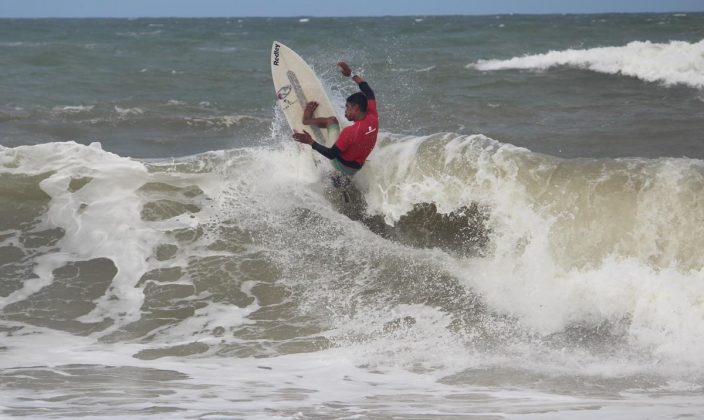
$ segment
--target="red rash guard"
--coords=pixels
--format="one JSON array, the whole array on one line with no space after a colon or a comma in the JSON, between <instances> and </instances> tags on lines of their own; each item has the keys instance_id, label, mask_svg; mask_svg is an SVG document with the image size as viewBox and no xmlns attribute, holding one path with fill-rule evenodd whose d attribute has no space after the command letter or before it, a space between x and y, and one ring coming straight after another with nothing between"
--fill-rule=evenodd
<instances>
[{"instance_id":1,"label":"red rash guard","mask_svg":"<svg viewBox=\"0 0 704 420\"><path fill-rule=\"evenodd\" d=\"M377 140L378 126L378 115L375 99L368 99L366 115L362 120L355 121L353 125L343 129L335 145L340 151L340 155L341 161L356 162L361 166L373 149Z\"/></svg>"},{"instance_id":2,"label":"red rash guard","mask_svg":"<svg viewBox=\"0 0 704 420\"><path fill-rule=\"evenodd\" d=\"M334 159L349 169L353 174L356 170L360 169L373 149L377 140L378 126L378 120L377 105L374 93L366 81L359 84L360 90L367 96L367 108L365 117L359 121L355 121L353 125L342 130L335 144L330 149L316 142L311 143L312 148L329 159Z\"/></svg>"}]
</instances>

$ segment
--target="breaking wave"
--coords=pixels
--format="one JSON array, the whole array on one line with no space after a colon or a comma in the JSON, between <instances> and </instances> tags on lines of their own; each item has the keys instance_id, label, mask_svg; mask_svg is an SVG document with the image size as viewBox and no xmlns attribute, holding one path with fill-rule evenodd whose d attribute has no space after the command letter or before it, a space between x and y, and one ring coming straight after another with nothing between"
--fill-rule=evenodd
<instances>
[{"instance_id":1,"label":"breaking wave","mask_svg":"<svg viewBox=\"0 0 704 420\"><path fill-rule=\"evenodd\" d=\"M681 84L698 88L704 87L704 40L694 43L683 41L672 41L668 43L654 43L647 41L635 41L622 46L603 47L587 49L571 49L517 57L506 60L494 59L478 61L467 66L483 71L492 71L510 69L527 69L544 70L558 66L568 66L608 74L615 74L634 77L649 82L658 82L667 85Z\"/></svg>"}]
</instances>

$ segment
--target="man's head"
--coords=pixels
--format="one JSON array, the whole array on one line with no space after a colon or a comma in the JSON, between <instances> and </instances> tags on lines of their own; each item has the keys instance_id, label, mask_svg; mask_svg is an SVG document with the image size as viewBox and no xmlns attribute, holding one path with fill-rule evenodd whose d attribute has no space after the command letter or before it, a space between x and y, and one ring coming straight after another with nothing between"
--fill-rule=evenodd
<instances>
[{"instance_id":1,"label":"man's head","mask_svg":"<svg viewBox=\"0 0 704 420\"><path fill-rule=\"evenodd\" d=\"M358 92L349 96L346 101L345 113L345 117L350 121L356 121L362 119L366 113L367 109L367 98L362 92Z\"/></svg>"}]
</instances>

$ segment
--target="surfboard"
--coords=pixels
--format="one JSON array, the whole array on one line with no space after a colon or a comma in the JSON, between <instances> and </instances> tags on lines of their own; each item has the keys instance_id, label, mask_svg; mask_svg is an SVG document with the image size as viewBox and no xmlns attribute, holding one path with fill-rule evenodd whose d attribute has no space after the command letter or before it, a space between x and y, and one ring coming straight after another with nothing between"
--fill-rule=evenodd
<instances>
[{"instance_id":1,"label":"surfboard","mask_svg":"<svg viewBox=\"0 0 704 420\"><path fill-rule=\"evenodd\" d=\"M303 125L302 120L303 114L306 104L310 101L317 101L319 105L315 112L315 117L323 117L336 116L342 127L343 121L339 117L320 80L310 66L295 52L280 42L274 40L271 52L271 65L272 77L276 94L277 102L282 110L291 129L300 132L306 130L318 143L331 147L336 140L329 138L327 129L311 126Z\"/></svg>"}]
</instances>

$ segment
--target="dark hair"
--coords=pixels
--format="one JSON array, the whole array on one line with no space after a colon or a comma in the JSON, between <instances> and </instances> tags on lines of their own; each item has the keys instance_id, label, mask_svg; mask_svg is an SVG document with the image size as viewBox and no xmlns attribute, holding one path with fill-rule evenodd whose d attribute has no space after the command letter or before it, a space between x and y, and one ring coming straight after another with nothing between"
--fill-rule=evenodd
<instances>
[{"instance_id":1,"label":"dark hair","mask_svg":"<svg viewBox=\"0 0 704 420\"><path fill-rule=\"evenodd\" d=\"M355 104L359 106L360 111L365 112L367 111L367 98L365 94L361 92L356 92L348 97L346 101L348 103Z\"/></svg>"}]
</instances>

